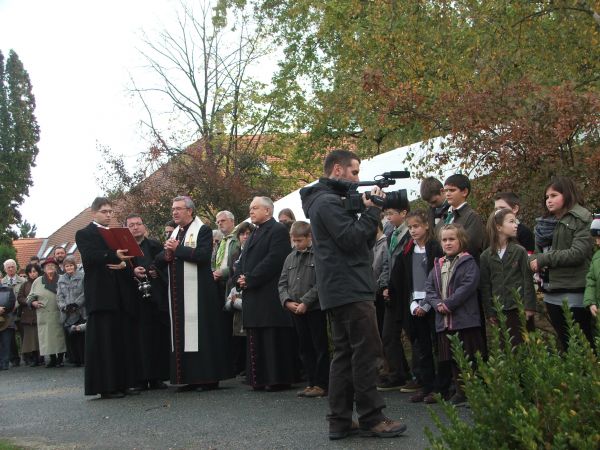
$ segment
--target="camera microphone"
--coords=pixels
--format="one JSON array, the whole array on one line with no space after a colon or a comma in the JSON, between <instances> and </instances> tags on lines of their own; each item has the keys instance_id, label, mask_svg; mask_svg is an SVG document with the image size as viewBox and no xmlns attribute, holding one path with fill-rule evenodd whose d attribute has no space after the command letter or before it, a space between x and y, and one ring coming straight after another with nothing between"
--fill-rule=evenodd
<instances>
[{"instance_id":1,"label":"camera microphone","mask_svg":"<svg viewBox=\"0 0 600 450\"><path fill-rule=\"evenodd\" d=\"M391 172L386 172L381 175L382 177L387 178L399 179L404 178L410 178L410 172L408 171L389 171Z\"/></svg>"}]
</instances>

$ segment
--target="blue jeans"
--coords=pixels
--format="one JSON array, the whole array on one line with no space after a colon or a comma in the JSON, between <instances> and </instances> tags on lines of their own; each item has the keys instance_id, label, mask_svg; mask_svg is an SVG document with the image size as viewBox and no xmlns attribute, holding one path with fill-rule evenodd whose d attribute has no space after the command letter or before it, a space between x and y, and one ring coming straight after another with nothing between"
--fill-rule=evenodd
<instances>
[{"instance_id":1,"label":"blue jeans","mask_svg":"<svg viewBox=\"0 0 600 450\"><path fill-rule=\"evenodd\" d=\"M4 369L8 369L9 365L10 351L12 338L15 330L12 328L8 328L0 332L0 370Z\"/></svg>"}]
</instances>

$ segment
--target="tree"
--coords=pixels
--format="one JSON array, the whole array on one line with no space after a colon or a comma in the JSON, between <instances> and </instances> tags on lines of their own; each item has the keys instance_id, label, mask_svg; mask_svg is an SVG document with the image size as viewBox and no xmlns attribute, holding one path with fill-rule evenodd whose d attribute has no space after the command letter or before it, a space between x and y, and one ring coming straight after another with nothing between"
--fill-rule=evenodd
<instances>
[{"instance_id":1,"label":"tree","mask_svg":"<svg viewBox=\"0 0 600 450\"><path fill-rule=\"evenodd\" d=\"M252 3L272 25L272 31L283 47L285 56L274 82L292 87L287 99L294 119L289 121L308 134L296 141L296 154L301 163L308 165L332 146L350 144L365 157L393 147L438 136L452 136L441 153L434 154L428 149L411 157L420 174L438 172L443 162L452 162L458 170L475 175L487 175L486 181L477 187L487 190L523 187L523 192L534 192L539 198L525 202L532 214L539 210L542 186L551 172L567 172L575 175L584 187L600 186L597 164L598 144L598 99L600 88L600 6L597 2L577 0L507 2L498 0L421 1L303 0L257 0ZM599 198L600 191L587 189L590 200Z\"/></svg>"},{"instance_id":2,"label":"tree","mask_svg":"<svg viewBox=\"0 0 600 450\"><path fill-rule=\"evenodd\" d=\"M32 184L31 169L35 164L35 160L38 153L39 129L34 113L35 107L35 99L32 92L32 86L28 74L16 53L11 50L5 64L4 55L0 51L0 209L5 212L0 216L0 242L10 246L13 235L10 231L10 226L21 220L18 208L22 203Z\"/></svg>"},{"instance_id":3,"label":"tree","mask_svg":"<svg viewBox=\"0 0 600 450\"><path fill-rule=\"evenodd\" d=\"M34 224L30 224L27 220L23 220L18 224L19 228L20 238L35 238L37 231L37 226Z\"/></svg>"},{"instance_id":4,"label":"tree","mask_svg":"<svg viewBox=\"0 0 600 450\"><path fill-rule=\"evenodd\" d=\"M240 218L246 215L249 202L254 195L268 195L276 197L285 191L286 181L275 172L279 149L272 143L276 114L268 87L251 76L250 72L269 51L266 31L259 21L253 20L249 12L241 9L234 14L212 2L203 2L195 9L183 1L179 7L175 29L165 30L157 37L145 37L142 53L148 63L148 69L156 76L157 84L153 86L140 86L133 80L133 90L146 110L148 118L142 122L148 131L152 142L151 148L142 158L145 162L134 175L125 172L121 158L104 157L113 172L122 174L112 187L118 186L119 192L112 191L128 205L124 209L135 207L137 212L156 215L156 223L165 221L170 215L170 201L175 195L188 194L195 200L200 215L212 218L219 209L228 208ZM170 117L166 124L160 121L166 113ZM167 113L158 107L167 104ZM147 180L160 167L159 173Z\"/></svg>"}]
</instances>

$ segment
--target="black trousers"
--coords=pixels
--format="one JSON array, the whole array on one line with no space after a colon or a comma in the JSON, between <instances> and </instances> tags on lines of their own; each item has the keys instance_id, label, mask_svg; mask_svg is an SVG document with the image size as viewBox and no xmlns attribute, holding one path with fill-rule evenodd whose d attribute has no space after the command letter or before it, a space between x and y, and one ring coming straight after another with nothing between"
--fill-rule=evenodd
<instances>
[{"instance_id":1,"label":"black trousers","mask_svg":"<svg viewBox=\"0 0 600 450\"><path fill-rule=\"evenodd\" d=\"M353 405L355 401L361 428L370 428L385 419L382 410L385 406L383 398L376 388L377 378L376 362L383 350L377 327L375 306L372 300L348 304L328 310L334 350L330 368L328 401L331 410L328 416L330 431L340 431L349 429L352 423Z\"/></svg>"},{"instance_id":2,"label":"black trousers","mask_svg":"<svg viewBox=\"0 0 600 450\"><path fill-rule=\"evenodd\" d=\"M330 363L328 347L327 324L326 314L320 310L308 311L303 315L292 315L293 322L298 336L299 350L299 355L306 373L309 386L318 386L327 390L329 382L329 367Z\"/></svg>"},{"instance_id":3,"label":"black trousers","mask_svg":"<svg viewBox=\"0 0 600 450\"><path fill-rule=\"evenodd\" d=\"M402 338L402 331L405 327L398 311L399 305L389 303L386 307L384 317L382 339L385 358L387 365L387 370L385 376L389 382L394 382L403 384L411 378L411 372L405 354Z\"/></svg>"},{"instance_id":4,"label":"black trousers","mask_svg":"<svg viewBox=\"0 0 600 450\"><path fill-rule=\"evenodd\" d=\"M432 308L425 316L421 317L410 315L409 320L411 334L414 338L413 353L416 357L414 359L413 372L418 374L418 380L422 386L423 391L428 393L434 390L435 370L435 365L433 351L436 334L435 327L435 312Z\"/></svg>"},{"instance_id":5,"label":"black trousers","mask_svg":"<svg viewBox=\"0 0 600 450\"><path fill-rule=\"evenodd\" d=\"M547 312L552 325L557 334L558 341L560 342L562 349L566 351L568 347L568 340L569 338L567 325L562 306L554 305L555 304L545 303ZM588 308L584 307L574 307L569 309L573 315L573 319L580 327L592 347L595 348L594 338L593 335L592 316Z\"/></svg>"}]
</instances>

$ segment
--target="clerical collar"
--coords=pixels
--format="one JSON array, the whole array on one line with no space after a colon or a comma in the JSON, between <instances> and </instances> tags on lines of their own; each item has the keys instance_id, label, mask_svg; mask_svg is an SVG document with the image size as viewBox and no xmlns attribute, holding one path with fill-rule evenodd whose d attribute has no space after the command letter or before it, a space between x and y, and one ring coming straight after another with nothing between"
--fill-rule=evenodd
<instances>
[{"instance_id":1,"label":"clerical collar","mask_svg":"<svg viewBox=\"0 0 600 450\"><path fill-rule=\"evenodd\" d=\"M100 228L109 229L109 227L107 226L102 225L96 222L97 221L92 221L92 223L96 225L96 226Z\"/></svg>"}]
</instances>

